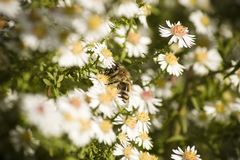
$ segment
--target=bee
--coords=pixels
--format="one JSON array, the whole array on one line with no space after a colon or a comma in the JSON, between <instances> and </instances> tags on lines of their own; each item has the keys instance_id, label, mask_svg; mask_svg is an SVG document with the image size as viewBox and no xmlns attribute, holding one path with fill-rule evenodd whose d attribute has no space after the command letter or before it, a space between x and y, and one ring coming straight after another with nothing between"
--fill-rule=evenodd
<instances>
[{"instance_id":1,"label":"bee","mask_svg":"<svg viewBox=\"0 0 240 160\"><path fill-rule=\"evenodd\" d=\"M109 69L105 69L104 73L109 79L109 83L106 85L115 85L118 90L120 97L123 101L125 103L127 103L129 98L129 92L131 89L132 84L131 80L131 76L127 69L123 66L119 64L115 64L112 68Z\"/></svg>"}]
</instances>

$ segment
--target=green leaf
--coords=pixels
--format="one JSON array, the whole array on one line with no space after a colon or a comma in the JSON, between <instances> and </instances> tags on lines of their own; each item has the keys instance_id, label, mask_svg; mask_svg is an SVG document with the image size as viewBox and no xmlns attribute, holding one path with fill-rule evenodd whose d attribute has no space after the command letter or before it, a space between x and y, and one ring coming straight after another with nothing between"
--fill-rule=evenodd
<instances>
[{"instance_id":1,"label":"green leaf","mask_svg":"<svg viewBox=\"0 0 240 160\"><path fill-rule=\"evenodd\" d=\"M52 86L53 84L47 79L43 79L43 82L48 86Z\"/></svg>"}]
</instances>

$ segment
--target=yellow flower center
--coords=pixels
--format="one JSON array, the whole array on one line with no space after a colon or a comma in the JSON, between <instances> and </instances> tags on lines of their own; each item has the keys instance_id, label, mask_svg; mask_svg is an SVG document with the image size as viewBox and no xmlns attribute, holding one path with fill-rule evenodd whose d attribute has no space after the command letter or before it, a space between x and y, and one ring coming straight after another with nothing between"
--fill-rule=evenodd
<instances>
[{"instance_id":1,"label":"yellow flower center","mask_svg":"<svg viewBox=\"0 0 240 160\"><path fill-rule=\"evenodd\" d=\"M105 58L112 57L112 53L109 49L105 48L103 48L101 52L102 54Z\"/></svg>"},{"instance_id":2,"label":"yellow flower center","mask_svg":"<svg viewBox=\"0 0 240 160\"><path fill-rule=\"evenodd\" d=\"M149 152L142 152L139 157L139 160L150 160L151 156L147 153Z\"/></svg>"},{"instance_id":3,"label":"yellow flower center","mask_svg":"<svg viewBox=\"0 0 240 160\"><path fill-rule=\"evenodd\" d=\"M97 77L98 81L105 83L103 84L108 84L108 77L106 75L102 74L98 74Z\"/></svg>"},{"instance_id":4,"label":"yellow flower center","mask_svg":"<svg viewBox=\"0 0 240 160\"><path fill-rule=\"evenodd\" d=\"M45 109L44 106L40 105L36 108L36 109L39 114L44 114L45 113Z\"/></svg>"},{"instance_id":5,"label":"yellow flower center","mask_svg":"<svg viewBox=\"0 0 240 160\"><path fill-rule=\"evenodd\" d=\"M74 120L74 118L70 113L66 112L65 114L64 112L64 119L69 122Z\"/></svg>"},{"instance_id":6,"label":"yellow flower center","mask_svg":"<svg viewBox=\"0 0 240 160\"><path fill-rule=\"evenodd\" d=\"M155 155L151 155L150 158L150 160L158 160L158 159Z\"/></svg>"},{"instance_id":7,"label":"yellow flower center","mask_svg":"<svg viewBox=\"0 0 240 160\"><path fill-rule=\"evenodd\" d=\"M181 37L185 35L186 35L186 30L187 28L179 24L175 24L171 29L171 33L176 36Z\"/></svg>"},{"instance_id":8,"label":"yellow flower center","mask_svg":"<svg viewBox=\"0 0 240 160\"><path fill-rule=\"evenodd\" d=\"M195 153L189 151L185 151L183 155L183 160L197 160L197 157Z\"/></svg>"},{"instance_id":9,"label":"yellow flower center","mask_svg":"<svg viewBox=\"0 0 240 160\"><path fill-rule=\"evenodd\" d=\"M47 35L47 30L44 24L40 23L41 24L36 24L32 29L33 34L37 37L37 38L42 39Z\"/></svg>"},{"instance_id":10,"label":"yellow flower center","mask_svg":"<svg viewBox=\"0 0 240 160\"><path fill-rule=\"evenodd\" d=\"M100 124L100 126L101 130L105 133L107 133L112 129L112 125L110 121L108 120L103 120Z\"/></svg>"},{"instance_id":11,"label":"yellow flower center","mask_svg":"<svg viewBox=\"0 0 240 160\"><path fill-rule=\"evenodd\" d=\"M125 133L121 132L118 136L118 139L122 142L126 141L127 139L127 137Z\"/></svg>"},{"instance_id":12,"label":"yellow flower center","mask_svg":"<svg viewBox=\"0 0 240 160\"><path fill-rule=\"evenodd\" d=\"M82 11L82 9L79 5L75 4L74 5L65 7L64 10L65 14L69 15L80 14Z\"/></svg>"},{"instance_id":13,"label":"yellow flower center","mask_svg":"<svg viewBox=\"0 0 240 160\"><path fill-rule=\"evenodd\" d=\"M150 118L149 117L148 113L146 112L138 112L137 115L137 119L142 122L148 122Z\"/></svg>"},{"instance_id":14,"label":"yellow flower center","mask_svg":"<svg viewBox=\"0 0 240 160\"><path fill-rule=\"evenodd\" d=\"M124 155L126 158L130 158L130 156L132 153L132 146L127 146L124 150Z\"/></svg>"},{"instance_id":15,"label":"yellow flower center","mask_svg":"<svg viewBox=\"0 0 240 160\"><path fill-rule=\"evenodd\" d=\"M132 129L134 129L136 126L137 122L137 118L135 117L128 117L126 121L125 122L126 125Z\"/></svg>"},{"instance_id":16,"label":"yellow flower center","mask_svg":"<svg viewBox=\"0 0 240 160\"><path fill-rule=\"evenodd\" d=\"M206 121L207 120L207 116L205 112L201 111L203 112L200 112L199 117L200 121Z\"/></svg>"},{"instance_id":17,"label":"yellow flower center","mask_svg":"<svg viewBox=\"0 0 240 160\"><path fill-rule=\"evenodd\" d=\"M95 30L100 29L98 28L102 25L103 21L101 17L97 15L94 15L90 17L88 21L88 26L90 30Z\"/></svg>"},{"instance_id":18,"label":"yellow flower center","mask_svg":"<svg viewBox=\"0 0 240 160\"><path fill-rule=\"evenodd\" d=\"M206 51L202 51L200 52L196 52L195 57L196 61L200 62L201 63L207 60L208 58L208 53Z\"/></svg>"},{"instance_id":19,"label":"yellow flower center","mask_svg":"<svg viewBox=\"0 0 240 160\"><path fill-rule=\"evenodd\" d=\"M82 132L86 131L90 129L92 123L91 122L89 119L81 119L80 122L80 131Z\"/></svg>"},{"instance_id":20,"label":"yellow flower center","mask_svg":"<svg viewBox=\"0 0 240 160\"><path fill-rule=\"evenodd\" d=\"M146 101L150 100L153 96L152 92L150 91L144 91L141 93L141 97L142 97L144 101Z\"/></svg>"},{"instance_id":21,"label":"yellow flower center","mask_svg":"<svg viewBox=\"0 0 240 160\"><path fill-rule=\"evenodd\" d=\"M144 15L147 16L151 14L151 6L146 4L147 5L144 5L140 8L143 12Z\"/></svg>"},{"instance_id":22,"label":"yellow flower center","mask_svg":"<svg viewBox=\"0 0 240 160\"><path fill-rule=\"evenodd\" d=\"M190 4L194 6L196 5L196 1L198 0L190 0Z\"/></svg>"},{"instance_id":23,"label":"yellow flower center","mask_svg":"<svg viewBox=\"0 0 240 160\"><path fill-rule=\"evenodd\" d=\"M140 35L138 33L130 31L128 34L127 39L129 42L135 45L137 45L139 43L140 39Z\"/></svg>"},{"instance_id":24,"label":"yellow flower center","mask_svg":"<svg viewBox=\"0 0 240 160\"><path fill-rule=\"evenodd\" d=\"M216 112L221 114L225 112L225 107L223 103L221 102L217 102L215 106L216 110Z\"/></svg>"},{"instance_id":25,"label":"yellow flower center","mask_svg":"<svg viewBox=\"0 0 240 160\"><path fill-rule=\"evenodd\" d=\"M140 132L140 137L142 140L146 140L150 138L149 137L147 133L146 132L142 132L141 134Z\"/></svg>"},{"instance_id":26,"label":"yellow flower center","mask_svg":"<svg viewBox=\"0 0 240 160\"><path fill-rule=\"evenodd\" d=\"M81 42L79 41L76 42L72 44L72 49L71 49L74 54L81 54L83 50L83 46Z\"/></svg>"},{"instance_id":27,"label":"yellow flower center","mask_svg":"<svg viewBox=\"0 0 240 160\"><path fill-rule=\"evenodd\" d=\"M108 86L105 93L100 94L99 97L100 100L102 104L108 104L115 100L118 92L116 87L112 86Z\"/></svg>"},{"instance_id":28,"label":"yellow flower center","mask_svg":"<svg viewBox=\"0 0 240 160\"><path fill-rule=\"evenodd\" d=\"M208 16L205 15L201 17L201 21L204 26L208 26L210 22L210 20Z\"/></svg>"},{"instance_id":29,"label":"yellow flower center","mask_svg":"<svg viewBox=\"0 0 240 160\"><path fill-rule=\"evenodd\" d=\"M73 106L77 108L79 108L81 104L81 102L80 98L76 97L73 97L69 99L69 103Z\"/></svg>"},{"instance_id":30,"label":"yellow flower center","mask_svg":"<svg viewBox=\"0 0 240 160\"><path fill-rule=\"evenodd\" d=\"M178 62L178 58L172 53L167 53L165 56L165 60L168 64L173 65L177 64Z\"/></svg>"}]
</instances>

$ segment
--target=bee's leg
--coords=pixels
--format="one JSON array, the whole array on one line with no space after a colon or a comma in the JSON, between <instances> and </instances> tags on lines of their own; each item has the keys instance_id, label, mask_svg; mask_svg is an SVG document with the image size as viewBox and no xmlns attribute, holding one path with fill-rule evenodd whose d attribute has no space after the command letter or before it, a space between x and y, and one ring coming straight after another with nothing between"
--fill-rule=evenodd
<instances>
[{"instance_id":1,"label":"bee's leg","mask_svg":"<svg viewBox=\"0 0 240 160\"><path fill-rule=\"evenodd\" d=\"M120 81L113 81L111 82L106 84L106 85L110 85L118 83Z\"/></svg>"}]
</instances>

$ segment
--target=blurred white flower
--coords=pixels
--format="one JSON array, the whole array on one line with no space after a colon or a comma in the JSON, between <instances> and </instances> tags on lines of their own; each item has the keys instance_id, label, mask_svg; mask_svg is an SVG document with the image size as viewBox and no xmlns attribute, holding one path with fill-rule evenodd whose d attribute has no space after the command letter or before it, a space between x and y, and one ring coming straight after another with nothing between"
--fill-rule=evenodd
<instances>
[{"instance_id":1,"label":"blurred white flower","mask_svg":"<svg viewBox=\"0 0 240 160\"><path fill-rule=\"evenodd\" d=\"M75 66L82 67L86 64L88 63L89 55L87 52L87 50L86 43L80 40L80 39L79 35L75 34L71 34L67 39L67 43L59 48L58 53L59 51L59 55L56 56L58 57L55 57L54 61L57 61L60 66L66 67L70 67Z\"/></svg>"},{"instance_id":2,"label":"blurred white flower","mask_svg":"<svg viewBox=\"0 0 240 160\"><path fill-rule=\"evenodd\" d=\"M14 148L17 152L23 151L24 154L28 156L31 155L33 155L35 152L35 150L40 143L38 142L40 141L34 138L30 129L26 129L20 126L16 126L16 128L15 129L10 131L10 140Z\"/></svg>"},{"instance_id":3,"label":"blurred white flower","mask_svg":"<svg viewBox=\"0 0 240 160\"><path fill-rule=\"evenodd\" d=\"M112 56L112 54L111 50L108 49L106 45L107 44L104 44L96 43L94 48L93 49L95 59L97 59L97 57L99 57L99 61L102 62L102 66L105 68L111 68L114 64L115 66L114 60Z\"/></svg>"},{"instance_id":4,"label":"blurred white flower","mask_svg":"<svg viewBox=\"0 0 240 160\"><path fill-rule=\"evenodd\" d=\"M21 10L20 2L17 0L1 0L0 3L0 13L7 16L11 18L16 18L16 17L19 13Z\"/></svg>"},{"instance_id":5,"label":"blurred white flower","mask_svg":"<svg viewBox=\"0 0 240 160\"><path fill-rule=\"evenodd\" d=\"M205 128L207 127L210 121L211 116L210 118L205 111L201 111L194 109L193 109L189 115L189 119L191 119L196 125L200 127Z\"/></svg>"},{"instance_id":6,"label":"blurred white flower","mask_svg":"<svg viewBox=\"0 0 240 160\"><path fill-rule=\"evenodd\" d=\"M84 12L81 17L73 19L72 24L75 29L79 34L83 36L85 41L90 42L95 42L99 41L104 38L110 33L113 26L113 23L112 23L103 16L97 14L93 14L89 12Z\"/></svg>"},{"instance_id":7,"label":"blurred white flower","mask_svg":"<svg viewBox=\"0 0 240 160\"><path fill-rule=\"evenodd\" d=\"M113 151L113 155L118 156L122 156L121 159L122 160L138 160L139 151L136 148L129 144L130 145L124 144L116 144Z\"/></svg>"},{"instance_id":8,"label":"blurred white flower","mask_svg":"<svg viewBox=\"0 0 240 160\"><path fill-rule=\"evenodd\" d=\"M171 154L171 159L176 160L201 160L200 155L197 154L197 150L195 148L195 146L194 146L190 148L190 146L186 146L188 147L183 151L179 146L178 149L173 149L172 152L173 150L173 154Z\"/></svg>"},{"instance_id":9,"label":"blurred white flower","mask_svg":"<svg viewBox=\"0 0 240 160\"><path fill-rule=\"evenodd\" d=\"M150 123L150 118L148 112L138 112L136 113L137 121L137 127L139 131L140 132L144 132L148 133L150 128L151 122Z\"/></svg>"},{"instance_id":10,"label":"blurred white flower","mask_svg":"<svg viewBox=\"0 0 240 160\"><path fill-rule=\"evenodd\" d=\"M128 31L127 27L123 26L120 27L120 28L116 30L116 32L118 36L114 38L116 42L120 44L121 45L125 44L126 46L126 50L129 57L144 57L146 53L147 55L148 50L148 46L151 42L151 39L147 36L143 36L145 30L141 30L137 31L132 29L128 32Z\"/></svg>"},{"instance_id":11,"label":"blurred white flower","mask_svg":"<svg viewBox=\"0 0 240 160\"><path fill-rule=\"evenodd\" d=\"M195 35L192 35L188 34L189 31L187 27L183 26L179 21L177 23L173 24L172 25L168 19L166 22L166 23L169 28L165 27L164 27L160 25L159 30L161 38L162 37L167 37L172 36L168 44L170 45L170 44L174 43L178 43L178 46L181 48L185 47L186 48L191 48L194 44L195 46Z\"/></svg>"},{"instance_id":12,"label":"blurred white flower","mask_svg":"<svg viewBox=\"0 0 240 160\"><path fill-rule=\"evenodd\" d=\"M237 88L238 92L240 92L240 69L237 69L234 73L229 76L230 81L232 85L232 89L233 87L236 91ZM234 61L232 63L234 67L236 64L236 62ZM230 72L235 68L233 67L229 69L230 71Z\"/></svg>"},{"instance_id":13,"label":"blurred white flower","mask_svg":"<svg viewBox=\"0 0 240 160\"><path fill-rule=\"evenodd\" d=\"M197 33L204 34L208 36L212 36L216 29L215 24L211 18L206 14L205 14L199 10L198 11L192 12L189 18L190 20L191 21L192 21L195 26Z\"/></svg>"},{"instance_id":14,"label":"blurred white flower","mask_svg":"<svg viewBox=\"0 0 240 160\"><path fill-rule=\"evenodd\" d=\"M206 112L207 116L208 116L212 119L216 121L223 122L227 122L228 119L229 121L229 117L231 113L231 112L229 104L225 104L221 101L216 101L218 102L211 103L207 103L204 107L204 111Z\"/></svg>"},{"instance_id":15,"label":"blurred white flower","mask_svg":"<svg viewBox=\"0 0 240 160\"><path fill-rule=\"evenodd\" d=\"M124 1L120 1L120 5L118 2L113 8L113 11L116 16L120 17L122 16L128 18L132 18L138 14L139 13L139 9L138 6L135 1L129 0L122 0Z\"/></svg>"},{"instance_id":16,"label":"blurred white flower","mask_svg":"<svg viewBox=\"0 0 240 160\"><path fill-rule=\"evenodd\" d=\"M24 95L22 102L22 109L24 113L27 117L28 122L34 125L47 137L49 137L53 136L58 137L62 135L63 131L61 126L62 122L62 116L58 110L57 109L56 105L52 99L48 99L48 98L42 95L35 95L27 94L29 95Z\"/></svg>"},{"instance_id":17,"label":"blurred white flower","mask_svg":"<svg viewBox=\"0 0 240 160\"><path fill-rule=\"evenodd\" d=\"M122 132L120 132L117 137L120 142L120 143L124 145L125 144L129 144L130 142L128 141L130 141L126 133Z\"/></svg>"},{"instance_id":18,"label":"blurred white flower","mask_svg":"<svg viewBox=\"0 0 240 160\"><path fill-rule=\"evenodd\" d=\"M116 136L113 130L113 125L111 121L109 120L105 120L101 118L99 118L95 120L97 125L96 125L95 129L94 127L96 137L101 144L102 142L106 144L110 145L116 140Z\"/></svg>"},{"instance_id":19,"label":"blurred white flower","mask_svg":"<svg viewBox=\"0 0 240 160\"><path fill-rule=\"evenodd\" d=\"M192 65L188 65L191 64L192 63L188 62L187 61L192 61L193 71L197 74L201 75L205 75L209 73L209 69L211 71L215 71L219 69L220 65L221 65L222 59L218 51L214 48L207 50L207 48L203 47L197 47L194 51L189 53L186 57L186 61L188 64L187 66L191 67L190 66Z\"/></svg>"},{"instance_id":20,"label":"blurred white flower","mask_svg":"<svg viewBox=\"0 0 240 160\"><path fill-rule=\"evenodd\" d=\"M95 12L99 14L100 13L104 13L105 11L105 3L109 2L107 1L109 0L88 0L86 3L86 0L76 0L77 3L83 7L83 9L88 10Z\"/></svg>"},{"instance_id":21,"label":"blurred white flower","mask_svg":"<svg viewBox=\"0 0 240 160\"><path fill-rule=\"evenodd\" d=\"M178 0L180 4L184 6L188 9L193 10L197 8L199 8L203 10L210 11L212 10L212 8L210 0Z\"/></svg>"},{"instance_id":22,"label":"blurred white flower","mask_svg":"<svg viewBox=\"0 0 240 160\"><path fill-rule=\"evenodd\" d=\"M178 63L178 59L174 54L170 52L170 53L163 54L159 54L158 58L157 59L158 63L159 63L162 70L165 70L165 68L170 75L180 76L185 68L185 67Z\"/></svg>"}]
</instances>

